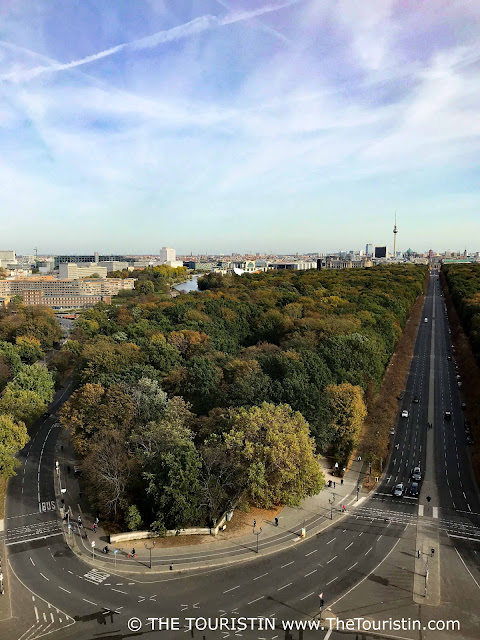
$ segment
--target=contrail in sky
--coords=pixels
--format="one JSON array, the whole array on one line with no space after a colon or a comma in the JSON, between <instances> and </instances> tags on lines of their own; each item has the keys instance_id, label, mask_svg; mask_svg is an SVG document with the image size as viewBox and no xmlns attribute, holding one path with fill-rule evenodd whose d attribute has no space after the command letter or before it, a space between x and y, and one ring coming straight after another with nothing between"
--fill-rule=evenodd
<instances>
[{"instance_id":1,"label":"contrail in sky","mask_svg":"<svg viewBox=\"0 0 480 640\"><path fill-rule=\"evenodd\" d=\"M19 82L28 81L43 74L67 70L82 66L124 51L131 51L154 48L161 44L180 40L204 32L264 15L299 3L302 0L285 0L284 2L275 4L268 4L256 9L248 11L232 12L221 18L211 15L201 16L181 25L126 43L121 44L68 63L58 63L50 65L39 66L26 70L18 70L2 75L0 79L4 81Z\"/></svg>"}]
</instances>

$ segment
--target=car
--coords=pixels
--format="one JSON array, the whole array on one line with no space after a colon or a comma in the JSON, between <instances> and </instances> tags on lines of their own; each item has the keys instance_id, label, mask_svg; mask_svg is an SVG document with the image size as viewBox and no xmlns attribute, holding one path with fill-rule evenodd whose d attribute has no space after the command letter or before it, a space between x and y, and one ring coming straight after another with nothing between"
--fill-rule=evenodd
<instances>
[{"instance_id":1,"label":"car","mask_svg":"<svg viewBox=\"0 0 480 640\"><path fill-rule=\"evenodd\" d=\"M473 436L471 434L467 434L466 437L466 443L469 444L474 444L475 441L474 440Z\"/></svg>"},{"instance_id":2,"label":"car","mask_svg":"<svg viewBox=\"0 0 480 640\"><path fill-rule=\"evenodd\" d=\"M457 380L461 380L461 375L459 374L456 375Z\"/></svg>"},{"instance_id":3,"label":"car","mask_svg":"<svg viewBox=\"0 0 480 640\"><path fill-rule=\"evenodd\" d=\"M413 399L413 403L419 403L419 400L417 396L416 395Z\"/></svg>"},{"instance_id":4,"label":"car","mask_svg":"<svg viewBox=\"0 0 480 640\"><path fill-rule=\"evenodd\" d=\"M418 497L419 493L419 486L418 482L412 482L409 492L412 497Z\"/></svg>"},{"instance_id":5,"label":"car","mask_svg":"<svg viewBox=\"0 0 480 640\"><path fill-rule=\"evenodd\" d=\"M397 399L401 401L401 399L402 401L404 397L404 393L402 391L397 397Z\"/></svg>"},{"instance_id":6,"label":"car","mask_svg":"<svg viewBox=\"0 0 480 640\"><path fill-rule=\"evenodd\" d=\"M50 413L48 412L46 412L41 416L45 419L49 418L50 417Z\"/></svg>"},{"instance_id":7,"label":"car","mask_svg":"<svg viewBox=\"0 0 480 640\"><path fill-rule=\"evenodd\" d=\"M421 480L422 474L421 476L421 471L420 467L416 466L418 467L414 467L412 470L411 476L413 480L417 482Z\"/></svg>"},{"instance_id":8,"label":"car","mask_svg":"<svg viewBox=\"0 0 480 640\"><path fill-rule=\"evenodd\" d=\"M404 493L404 487L403 483L398 483L393 489L392 493L394 497L402 497Z\"/></svg>"},{"instance_id":9,"label":"car","mask_svg":"<svg viewBox=\"0 0 480 640\"><path fill-rule=\"evenodd\" d=\"M471 423L470 420L466 419L464 419L464 426L467 427L471 427Z\"/></svg>"},{"instance_id":10,"label":"car","mask_svg":"<svg viewBox=\"0 0 480 640\"><path fill-rule=\"evenodd\" d=\"M448 362L449 361L453 360L452 359L452 358L449 354L447 357Z\"/></svg>"},{"instance_id":11,"label":"car","mask_svg":"<svg viewBox=\"0 0 480 640\"><path fill-rule=\"evenodd\" d=\"M428 323L428 318L424 318L424 323Z\"/></svg>"},{"instance_id":12,"label":"car","mask_svg":"<svg viewBox=\"0 0 480 640\"><path fill-rule=\"evenodd\" d=\"M462 410L465 410L467 405L466 404L465 402L462 402L461 405Z\"/></svg>"},{"instance_id":13,"label":"car","mask_svg":"<svg viewBox=\"0 0 480 640\"><path fill-rule=\"evenodd\" d=\"M407 410L403 410L401 416L403 418L408 418L409 414Z\"/></svg>"},{"instance_id":14,"label":"car","mask_svg":"<svg viewBox=\"0 0 480 640\"><path fill-rule=\"evenodd\" d=\"M464 429L466 435L469 434L471 435L472 431L471 432L471 427L467 426Z\"/></svg>"},{"instance_id":15,"label":"car","mask_svg":"<svg viewBox=\"0 0 480 640\"><path fill-rule=\"evenodd\" d=\"M447 420L451 420L452 416L451 411L445 411L444 414L444 419Z\"/></svg>"},{"instance_id":16,"label":"car","mask_svg":"<svg viewBox=\"0 0 480 640\"><path fill-rule=\"evenodd\" d=\"M389 432L389 433L391 436L395 435L395 429L392 427Z\"/></svg>"},{"instance_id":17,"label":"car","mask_svg":"<svg viewBox=\"0 0 480 640\"><path fill-rule=\"evenodd\" d=\"M75 476L79 476L81 474L81 470L79 466L75 465L74 466L74 474Z\"/></svg>"},{"instance_id":18,"label":"car","mask_svg":"<svg viewBox=\"0 0 480 640\"><path fill-rule=\"evenodd\" d=\"M458 389L462 389L463 385L461 381L458 381L457 384Z\"/></svg>"}]
</instances>

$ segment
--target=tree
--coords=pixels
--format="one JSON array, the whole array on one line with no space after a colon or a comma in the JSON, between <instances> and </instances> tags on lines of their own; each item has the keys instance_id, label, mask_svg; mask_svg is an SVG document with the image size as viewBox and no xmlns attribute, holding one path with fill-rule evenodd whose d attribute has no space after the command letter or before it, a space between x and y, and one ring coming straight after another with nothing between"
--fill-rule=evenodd
<instances>
[{"instance_id":1,"label":"tree","mask_svg":"<svg viewBox=\"0 0 480 640\"><path fill-rule=\"evenodd\" d=\"M148 280L143 280L145 281L137 281L135 287L136 290L140 293L146 295L154 293L155 288L153 282Z\"/></svg>"},{"instance_id":2,"label":"tree","mask_svg":"<svg viewBox=\"0 0 480 640\"><path fill-rule=\"evenodd\" d=\"M28 390L35 392L44 403L48 404L52 401L54 392L54 382L51 374L45 365L37 363L30 365L24 365L20 371L16 375L13 381L9 382L9 389Z\"/></svg>"},{"instance_id":3,"label":"tree","mask_svg":"<svg viewBox=\"0 0 480 640\"><path fill-rule=\"evenodd\" d=\"M308 424L299 412L294 412L289 405L275 405L264 402L261 406L257 407L235 409L230 411L230 431L224 435L225 445L228 452L244 464L248 475L247 487L252 499L258 506L269 507L276 503L296 505L308 495L313 495L321 490L324 485L324 477L319 463L314 453L315 447L314 440L310 437Z\"/></svg>"},{"instance_id":4,"label":"tree","mask_svg":"<svg viewBox=\"0 0 480 640\"><path fill-rule=\"evenodd\" d=\"M40 340L32 336L24 335L20 335L16 337L16 344L19 354L23 361L31 364L43 357Z\"/></svg>"},{"instance_id":5,"label":"tree","mask_svg":"<svg viewBox=\"0 0 480 640\"><path fill-rule=\"evenodd\" d=\"M24 390L13 386L9 383L0 398L0 413L11 414L16 422L21 422L29 426L42 415L46 408L45 402L41 399L37 393L31 390Z\"/></svg>"},{"instance_id":6,"label":"tree","mask_svg":"<svg viewBox=\"0 0 480 640\"><path fill-rule=\"evenodd\" d=\"M346 464L353 449L358 442L365 417L367 412L365 404L363 400L363 392L360 387L351 385L350 383L344 383L340 385L331 385L327 386L326 391L329 401L329 406L331 414L330 426L336 431L336 436L334 442L334 452L339 462Z\"/></svg>"},{"instance_id":7,"label":"tree","mask_svg":"<svg viewBox=\"0 0 480 640\"><path fill-rule=\"evenodd\" d=\"M98 384L87 383L78 389L64 405L59 413L60 421L64 427L72 433L72 437L77 453L86 454L93 445L92 440L96 433L118 432L119 436L125 440L128 431L132 426L136 408L134 400L118 386L114 385L107 389Z\"/></svg>"},{"instance_id":8,"label":"tree","mask_svg":"<svg viewBox=\"0 0 480 640\"><path fill-rule=\"evenodd\" d=\"M5 478L15 475L14 469L21 463L14 457L27 444L29 438L25 424L21 421L16 421L12 414L6 414L4 413L0 415L0 475Z\"/></svg>"},{"instance_id":9,"label":"tree","mask_svg":"<svg viewBox=\"0 0 480 640\"><path fill-rule=\"evenodd\" d=\"M132 386L125 385L124 389L133 399L136 405L136 418L142 425L160 418L163 416L167 399L167 394L161 388L158 381L147 378L141 378L136 385Z\"/></svg>"}]
</instances>

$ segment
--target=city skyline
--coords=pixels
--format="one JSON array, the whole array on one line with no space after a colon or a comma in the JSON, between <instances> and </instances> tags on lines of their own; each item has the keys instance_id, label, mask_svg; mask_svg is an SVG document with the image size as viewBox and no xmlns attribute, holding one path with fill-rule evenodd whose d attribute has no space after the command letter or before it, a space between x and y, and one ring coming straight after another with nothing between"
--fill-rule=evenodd
<instances>
[{"instance_id":1,"label":"city skyline","mask_svg":"<svg viewBox=\"0 0 480 640\"><path fill-rule=\"evenodd\" d=\"M474 3L407 5L373 1L365 5L297 0L174 2L155 0L98 5L8 1L2 8L0 138L4 152L0 164L2 219L0 229L1 242L19 253L77 253L93 245L101 252L158 253L160 242L176 248L179 255L228 251L289 253L332 252L369 243L393 247L393 218L397 210L397 250L442 247L473 251L480 228L478 182L479 134L477 85L480 73L480 42L477 28L480 10Z\"/></svg>"}]
</instances>

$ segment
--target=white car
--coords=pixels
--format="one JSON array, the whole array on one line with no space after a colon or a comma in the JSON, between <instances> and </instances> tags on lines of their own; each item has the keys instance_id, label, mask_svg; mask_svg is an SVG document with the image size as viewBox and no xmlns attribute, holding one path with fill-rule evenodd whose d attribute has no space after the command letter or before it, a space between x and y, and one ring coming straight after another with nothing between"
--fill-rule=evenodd
<instances>
[{"instance_id":1,"label":"white car","mask_svg":"<svg viewBox=\"0 0 480 640\"><path fill-rule=\"evenodd\" d=\"M394 487L393 492L392 491L394 497L402 497L404 493L404 487L403 483L399 483Z\"/></svg>"},{"instance_id":2,"label":"white car","mask_svg":"<svg viewBox=\"0 0 480 640\"><path fill-rule=\"evenodd\" d=\"M409 415L408 410L403 410L401 416L403 418L408 418Z\"/></svg>"}]
</instances>

